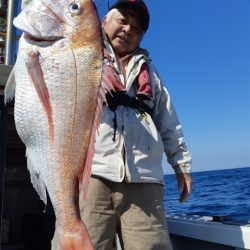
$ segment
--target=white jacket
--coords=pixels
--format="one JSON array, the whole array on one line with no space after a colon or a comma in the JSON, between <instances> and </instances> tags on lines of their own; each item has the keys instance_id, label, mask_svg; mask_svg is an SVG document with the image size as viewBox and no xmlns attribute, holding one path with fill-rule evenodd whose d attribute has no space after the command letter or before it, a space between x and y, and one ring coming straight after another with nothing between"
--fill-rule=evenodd
<instances>
[{"instance_id":1,"label":"white jacket","mask_svg":"<svg viewBox=\"0 0 250 250\"><path fill-rule=\"evenodd\" d=\"M163 180L162 157L165 150L168 161L177 172L189 173L191 166L191 157L184 141L182 129L166 88L164 87L156 70L148 57L148 53L144 50L138 49L129 62L126 68L126 89L129 95L135 96L136 92L135 80L140 71L140 68L145 61L150 67L151 86L153 94L153 101L148 101L150 106L153 107L153 116L147 115L147 119L143 118L139 111L130 107L118 106L116 111L117 130L114 129L114 123L115 113L105 105L102 118L96 137L95 151L92 168L92 175L98 176L116 182L122 182L124 179L128 182L140 182L159 183L163 184ZM115 65L118 68L114 55L113 56ZM115 134L115 141L112 140Z\"/></svg>"}]
</instances>

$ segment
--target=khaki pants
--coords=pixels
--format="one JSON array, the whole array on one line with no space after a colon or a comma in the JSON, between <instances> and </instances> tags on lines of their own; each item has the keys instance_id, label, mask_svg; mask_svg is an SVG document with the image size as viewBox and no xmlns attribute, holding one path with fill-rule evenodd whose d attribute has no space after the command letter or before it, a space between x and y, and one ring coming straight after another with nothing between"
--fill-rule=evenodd
<instances>
[{"instance_id":1,"label":"khaki pants","mask_svg":"<svg viewBox=\"0 0 250 250\"><path fill-rule=\"evenodd\" d=\"M91 237L95 250L112 250L114 237L118 226L120 224L122 238L125 250L172 250L167 228L163 204L163 186L159 184L141 183L118 183L112 182L99 178L92 177L90 183L86 201L80 200L81 215ZM52 250L58 250L58 241L55 233Z\"/></svg>"}]
</instances>

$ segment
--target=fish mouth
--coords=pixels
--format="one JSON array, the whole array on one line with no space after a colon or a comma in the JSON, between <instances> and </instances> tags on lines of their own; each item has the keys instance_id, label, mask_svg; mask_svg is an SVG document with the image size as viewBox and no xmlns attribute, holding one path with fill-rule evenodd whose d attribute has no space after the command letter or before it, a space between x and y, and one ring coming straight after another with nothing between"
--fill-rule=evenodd
<instances>
[{"instance_id":1,"label":"fish mouth","mask_svg":"<svg viewBox=\"0 0 250 250\"><path fill-rule=\"evenodd\" d=\"M46 38L36 37L28 33L24 33L24 36L26 40L28 40L39 43L45 42L54 43L60 40L64 39L64 37L48 37Z\"/></svg>"},{"instance_id":2,"label":"fish mouth","mask_svg":"<svg viewBox=\"0 0 250 250\"><path fill-rule=\"evenodd\" d=\"M30 6L23 10L13 21L14 26L23 32L25 39L33 44L39 43L40 45L50 43L54 43L63 39L64 37L63 27L65 22L59 15L55 13L53 9L41 1L38 5L34 3L34 6Z\"/></svg>"},{"instance_id":3,"label":"fish mouth","mask_svg":"<svg viewBox=\"0 0 250 250\"><path fill-rule=\"evenodd\" d=\"M41 47L46 47L51 46L65 39L64 37L50 37L44 38L34 36L28 33L25 32L23 33L25 41L31 44L34 44Z\"/></svg>"}]
</instances>

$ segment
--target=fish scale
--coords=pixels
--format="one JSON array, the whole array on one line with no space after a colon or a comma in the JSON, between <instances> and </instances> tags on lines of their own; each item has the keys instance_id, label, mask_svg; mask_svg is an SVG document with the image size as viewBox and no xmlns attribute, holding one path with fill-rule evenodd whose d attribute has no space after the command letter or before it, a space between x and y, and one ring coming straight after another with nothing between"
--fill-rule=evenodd
<instances>
[{"instance_id":1,"label":"fish scale","mask_svg":"<svg viewBox=\"0 0 250 250\"><path fill-rule=\"evenodd\" d=\"M56 225L59 236L60 244L59 248L64 250L73 249L77 250L93 248L86 229L80 217L79 204L79 187L83 188L85 196L91 171L91 166L94 149L95 134L101 114L104 87L100 85L102 73L102 36L95 4L90 0L75 1L80 10L71 9L72 1L60 0L44 1L33 0L20 14L14 21L15 26L24 32L20 40L18 56L14 69L16 86L15 95L15 122L18 133L26 147L27 163L33 185L43 201L47 203L46 190L48 191L56 216ZM6 96L10 97L8 90L11 80L6 87Z\"/></svg>"}]
</instances>

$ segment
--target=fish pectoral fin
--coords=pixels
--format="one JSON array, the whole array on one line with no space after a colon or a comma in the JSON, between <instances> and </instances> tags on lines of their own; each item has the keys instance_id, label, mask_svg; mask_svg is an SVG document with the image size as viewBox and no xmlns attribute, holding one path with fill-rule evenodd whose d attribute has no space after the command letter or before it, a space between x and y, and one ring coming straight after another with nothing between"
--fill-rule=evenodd
<instances>
[{"instance_id":1,"label":"fish pectoral fin","mask_svg":"<svg viewBox=\"0 0 250 250\"><path fill-rule=\"evenodd\" d=\"M44 183L41 179L39 174L34 167L31 160L27 154L27 166L30 173L31 182L34 188L38 194L41 200L46 204L47 204L47 200L46 187Z\"/></svg>"},{"instance_id":2,"label":"fish pectoral fin","mask_svg":"<svg viewBox=\"0 0 250 250\"><path fill-rule=\"evenodd\" d=\"M13 99L15 95L16 81L15 82L14 68L12 69L7 81L4 92L4 100L5 104L6 104L11 101L13 100L11 99Z\"/></svg>"},{"instance_id":3,"label":"fish pectoral fin","mask_svg":"<svg viewBox=\"0 0 250 250\"><path fill-rule=\"evenodd\" d=\"M25 61L26 67L27 67L27 71L31 79L36 91L40 101L47 115L49 130L50 141L52 144L53 140L54 134L54 129L52 113L52 107L51 105L49 92L46 84L41 66L39 60L39 53L35 51L30 51Z\"/></svg>"}]
</instances>

